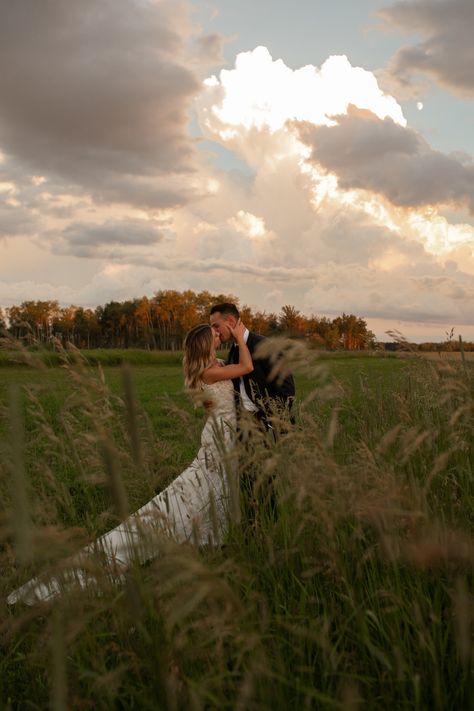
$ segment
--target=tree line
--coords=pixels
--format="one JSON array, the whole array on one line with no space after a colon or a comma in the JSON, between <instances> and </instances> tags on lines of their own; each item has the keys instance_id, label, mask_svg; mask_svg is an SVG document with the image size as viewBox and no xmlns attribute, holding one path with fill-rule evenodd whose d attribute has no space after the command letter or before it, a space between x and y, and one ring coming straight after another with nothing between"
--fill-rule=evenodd
<instances>
[{"instance_id":1,"label":"tree line","mask_svg":"<svg viewBox=\"0 0 474 711\"><path fill-rule=\"evenodd\" d=\"M352 314L343 314L333 319L312 315L308 317L291 305L284 305L279 314L253 310L247 305L239 306L239 299L230 294L212 294L208 291L197 292L192 291L160 290L151 297L144 297L121 301L111 301L94 309L74 306L60 307L57 301L26 301L0 311L0 327L12 336L29 344L47 344L59 340L65 345L70 342L80 349L97 348L143 348L153 350L178 350L182 348L185 334L195 324L208 321L210 308L217 303L231 301L238 305L244 322L250 329L267 336L283 335L288 337L305 339L315 347L331 349L359 350L376 347L375 336L368 328L365 320Z\"/></svg>"}]
</instances>

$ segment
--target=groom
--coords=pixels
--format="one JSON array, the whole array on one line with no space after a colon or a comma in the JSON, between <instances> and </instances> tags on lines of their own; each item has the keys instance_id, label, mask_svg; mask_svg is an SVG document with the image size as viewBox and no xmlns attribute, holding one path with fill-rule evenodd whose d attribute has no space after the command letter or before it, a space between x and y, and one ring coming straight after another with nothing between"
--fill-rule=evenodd
<instances>
[{"instance_id":1,"label":"groom","mask_svg":"<svg viewBox=\"0 0 474 711\"><path fill-rule=\"evenodd\" d=\"M240 408L252 413L262 424L271 429L269 418L276 412L290 409L295 395L295 386L293 377L286 367L282 373L282 368L278 368L278 364L282 365L281 360L281 354L277 354L275 369L275 362L265 354L258 355L261 344L268 340L264 337L246 329L244 336L253 361L254 368L253 372L240 378L233 380L234 388L238 396ZM232 303L222 303L212 306L210 313L210 325L218 334L222 343L233 340L230 328L234 328L240 317L237 307ZM231 364L239 361L238 347L234 342L230 350L227 363Z\"/></svg>"}]
</instances>

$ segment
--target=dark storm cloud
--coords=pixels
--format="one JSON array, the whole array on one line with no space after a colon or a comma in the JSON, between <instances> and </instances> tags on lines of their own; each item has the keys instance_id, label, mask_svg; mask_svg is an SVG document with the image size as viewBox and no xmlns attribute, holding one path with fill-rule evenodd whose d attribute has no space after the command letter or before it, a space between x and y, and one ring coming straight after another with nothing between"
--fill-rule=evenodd
<instances>
[{"instance_id":1,"label":"dark storm cloud","mask_svg":"<svg viewBox=\"0 0 474 711\"><path fill-rule=\"evenodd\" d=\"M411 85L413 75L419 74L428 75L445 87L462 96L474 96L474 45L472 39L474 24L474 0L407 0L379 10L378 14L383 18L388 26L397 26L407 31L420 33L426 39L420 43L400 48L391 60L388 70L389 75L405 89Z\"/></svg>"},{"instance_id":2,"label":"dark storm cloud","mask_svg":"<svg viewBox=\"0 0 474 711\"><path fill-rule=\"evenodd\" d=\"M148 246L161 241L163 236L160 230L148 221L142 220L124 219L122 220L110 220L100 224L94 224L78 223L70 225L62 231L63 242L56 247L58 252L73 254L77 256L92 257L103 256L104 248L121 246L125 247Z\"/></svg>"},{"instance_id":3,"label":"dark storm cloud","mask_svg":"<svg viewBox=\"0 0 474 711\"><path fill-rule=\"evenodd\" d=\"M190 191L181 191L186 172L193 169L194 147L187 133L189 103L201 85L186 64L185 54L189 22L186 3L179 0L155 2L141 0L82 0L78 3L59 0L16 0L0 4L0 149L37 173L55 176L83 187L99 198L163 207L178 204L190 199ZM173 173L175 184L170 186L166 178Z\"/></svg>"},{"instance_id":4,"label":"dark storm cloud","mask_svg":"<svg viewBox=\"0 0 474 711\"><path fill-rule=\"evenodd\" d=\"M316 127L310 124L299 124L300 138L313 149L311 159L338 176L339 186L344 189L365 189L385 196L394 204L405 207L418 207L423 205L440 204L466 205L470 212L474 214L474 166L472 162L463 161L457 156L448 156L432 149L420 135L411 129L403 128L388 118L381 120L370 112L351 109L347 115L337 117L337 125L330 127L324 126Z\"/></svg>"}]
</instances>

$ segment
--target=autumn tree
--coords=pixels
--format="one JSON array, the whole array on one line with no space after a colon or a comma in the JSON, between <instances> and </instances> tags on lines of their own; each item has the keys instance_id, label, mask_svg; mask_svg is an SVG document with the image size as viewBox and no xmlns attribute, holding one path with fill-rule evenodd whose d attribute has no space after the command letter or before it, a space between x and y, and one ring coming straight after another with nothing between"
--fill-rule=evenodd
<instances>
[{"instance_id":1,"label":"autumn tree","mask_svg":"<svg viewBox=\"0 0 474 711\"><path fill-rule=\"evenodd\" d=\"M245 305L239 309L240 317L243 323L250 327L250 323L251 325L253 320L252 312L251 308L249 306ZM254 330L253 325L251 330Z\"/></svg>"},{"instance_id":2,"label":"autumn tree","mask_svg":"<svg viewBox=\"0 0 474 711\"><path fill-rule=\"evenodd\" d=\"M135 315L137 326L147 348L152 349L156 349L157 346L154 332L153 313L151 301L144 295L138 302Z\"/></svg>"},{"instance_id":3,"label":"autumn tree","mask_svg":"<svg viewBox=\"0 0 474 711\"><path fill-rule=\"evenodd\" d=\"M307 320L301 313L301 312L294 307L286 304L282 309L279 319L281 331L290 336L303 336L307 331L306 325Z\"/></svg>"},{"instance_id":4,"label":"autumn tree","mask_svg":"<svg viewBox=\"0 0 474 711\"><path fill-rule=\"evenodd\" d=\"M77 308L73 305L60 309L59 308L52 321L53 335L62 341L63 345L69 342L75 343L74 342L75 322L74 321L75 315Z\"/></svg>"},{"instance_id":5,"label":"autumn tree","mask_svg":"<svg viewBox=\"0 0 474 711\"><path fill-rule=\"evenodd\" d=\"M218 303L217 299L208 291L204 290L194 295L194 302L196 310L197 322L205 322L209 317L209 313L211 308L214 303Z\"/></svg>"},{"instance_id":6,"label":"autumn tree","mask_svg":"<svg viewBox=\"0 0 474 711\"><path fill-rule=\"evenodd\" d=\"M256 313L251 315L249 322L249 328L253 331L262 335L269 336L272 330L272 324L276 327L278 322L276 314L268 314L264 312L257 311Z\"/></svg>"},{"instance_id":7,"label":"autumn tree","mask_svg":"<svg viewBox=\"0 0 474 711\"><path fill-rule=\"evenodd\" d=\"M10 321L10 329L14 336L18 338L23 338L30 342L36 341L45 343L51 339L53 335L53 324L58 315L59 307L57 301L36 301L23 301L20 306L13 306L6 310Z\"/></svg>"},{"instance_id":8,"label":"autumn tree","mask_svg":"<svg viewBox=\"0 0 474 711\"><path fill-rule=\"evenodd\" d=\"M345 350L360 350L364 348L368 340L369 334L365 320L352 314L347 315L343 312L342 316L336 318L333 322L338 329L341 337L342 345Z\"/></svg>"},{"instance_id":9,"label":"autumn tree","mask_svg":"<svg viewBox=\"0 0 474 711\"><path fill-rule=\"evenodd\" d=\"M177 310L180 298L180 292L173 290L160 290L154 296L152 300L152 305L158 332L158 342L160 350L174 350L176 346L175 330L177 315Z\"/></svg>"}]
</instances>

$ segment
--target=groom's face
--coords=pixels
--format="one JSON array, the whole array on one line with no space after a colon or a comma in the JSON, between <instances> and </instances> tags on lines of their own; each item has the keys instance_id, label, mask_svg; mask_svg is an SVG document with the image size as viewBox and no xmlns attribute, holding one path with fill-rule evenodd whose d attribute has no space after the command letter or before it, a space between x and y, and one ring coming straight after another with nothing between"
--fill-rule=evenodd
<instances>
[{"instance_id":1,"label":"groom's face","mask_svg":"<svg viewBox=\"0 0 474 711\"><path fill-rule=\"evenodd\" d=\"M210 315L210 322L211 326L215 333L219 335L221 342L226 342L232 339L232 335L228 326L235 327L235 318L231 315L224 315L219 312L216 312Z\"/></svg>"}]
</instances>

